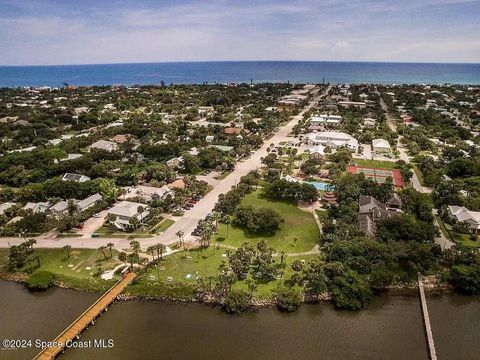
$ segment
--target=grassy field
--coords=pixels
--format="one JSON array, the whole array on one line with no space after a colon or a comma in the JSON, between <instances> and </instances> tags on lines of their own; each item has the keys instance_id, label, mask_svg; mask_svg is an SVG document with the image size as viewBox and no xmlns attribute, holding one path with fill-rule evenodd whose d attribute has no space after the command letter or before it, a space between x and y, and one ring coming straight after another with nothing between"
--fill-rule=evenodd
<instances>
[{"instance_id":1,"label":"grassy field","mask_svg":"<svg viewBox=\"0 0 480 360\"><path fill-rule=\"evenodd\" d=\"M182 252L167 256L157 267L149 269L147 273L140 276L127 290L127 294L148 296L163 295L181 298L188 298L192 296L194 292L194 288L197 282L197 278L212 276L218 274L218 268L222 261L226 261L225 248L216 249L211 247L206 249L199 249L191 250L186 253ZM259 298L268 298L271 294L271 290L278 286L279 280L275 280L268 283L259 283L255 296ZM296 259L308 261L319 255L307 255L298 257L287 257L286 262L285 273L283 279L289 279L293 272L289 264ZM244 281L239 281L234 286L247 289L246 285ZM168 277L172 278L171 282L166 281Z\"/></svg>"},{"instance_id":2,"label":"grassy field","mask_svg":"<svg viewBox=\"0 0 480 360\"><path fill-rule=\"evenodd\" d=\"M164 219L155 229L154 233L161 233L165 231L176 222L170 219Z\"/></svg>"},{"instance_id":3,"label":"grassy field","mask_svg":"<svg viewBox=\"0 0 480 360\"><path fill-rule=\"evenodd\" d=\"M74 287L90 290L103 290L109 288L114 280L110 281L106 281L96 276L97 270L105 271L113 268L121 262L115 259L118 252L112 249L112 259L107 249L105 252L108 258L106 260L102 253L94 249L72 249L70 258L67 258L66 252L62 249L35 249L35 254L40 255L41 263L39 270L49 271L55 274L58 280ZM8 262L8 249L0 249L0 266L3 270Z\"/></svg>"},{"instance_id":4,"label":"grassy field","mask_svg":"<svg viewBox=\"0 0 480 360\"><path fill-rule=\"evenodd\" d=\"M444 222L444 226L449 233L449 237L456 243L464 246L473 247L480 247L480 240L474 241L470 239L470 234L459 233L454 231L453 230L451 225L449 224L445 224Z\"/></svg>"},{"instance_id":5,"label":"grassy field","mask_svg":"<svg viewBox=\"0 0 480 360\"><path fill-rule=\"evenodd\" d=\"M116 231L112 231L112 230L108 225L104 225L94 231L94 234L98 237L114 238L121 237L130 238L145 237L149 237L153 236L153 235L149 233L148 229L143 230L139 229L136 231L128 232Z\"/></svg>"},{"instance_id":6,"label":"grassy field","mask_svg":"<svg viewBox=\"0 0 480 360\"><path fill-rule=\"evenodd\" d=\"M389 169L387 170L395 169L395 162L393 161L369 160L371 159L359 159L355 158L351 161L355 163L360 167L375 168L376 168Z\"/></svg>"},{"instance_id":7,"label":"grassy field","mask_svg":"<svg viewBox=\"0 0 480 360\"><path fill-rule=\"evenodd\" d=\"M248 234L241 228L230 225L227 238L227 226L224 224L219 224L219 230L217 235L213 237L213 243L219 243L239 247L244 241L254 244L262 240L264 240L277 251L282 250L292 253L303 252L311 250L319 240L319 230L311 213L301 210L295 205L291 203L279 201L273 201L262 197L260 190L249 194L242 200L241 204L259 207L271 208L278 212L284 221L280 224L280 228L274 235L254 236Z\"/></svg>"}]
</instances>

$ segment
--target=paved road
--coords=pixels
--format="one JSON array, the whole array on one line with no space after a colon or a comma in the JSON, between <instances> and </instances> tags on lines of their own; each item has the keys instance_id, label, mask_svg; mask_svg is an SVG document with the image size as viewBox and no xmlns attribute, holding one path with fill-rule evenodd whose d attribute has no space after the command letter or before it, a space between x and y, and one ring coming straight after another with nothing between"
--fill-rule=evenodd
<instances>
[{"instance_id":1,"label":"paved road","mask_svg":"<svg viewBox=\"0 0 480 360\"><path fill-rule=\"evenodd\" d=\"M268 154L267 149L270 143L277 143L288 140L288 135L296 124L302 119L304 113L311 109L315 105L319 99L327 94L330 89L330 87L320 94L316 93L312 99L303 109L298 115L292 117L290 121L279 129L270 139L265 140L264 145L248 158L239 162L236 166L233 172L224 179L218 182L214 188L192 208L186 211L184 215L162 234L154 237L136 239L140 241L142 248L145 248L153 244L162 243L166 245L174 243L177 239L176 233L180 230L184 232L186 242L195 241L195 238L190 235L197 225L198 221L206 216L213 208L217 201L220 194L228 192L239 180L243 176L256 169L261 166L261 158ZM82 237L76 238L72 237L64 238L41 237L37 238L37 247L58 248L68 244L75 248L97 248L111 242L117 250L129 248L129 243L132 239L120 238L89 238L85 235ZM20 238L0 238L0 247L7 247L11 244L18 244L24 240Z\"/></svg>"},{"instance_id":2,"label":"paved road","mask_svg":"<svg viewBox=\"0 0 480 360\"><path fill-rule=\"evenodd\" d=\"M440 230L438 238L436 236L435 242L440 246L442 250L450 248L456 244L450 240ZM424 193L431 193L432 189L428 187L422 186L416 172L413 172L412 181L412 186L418 191ZM396 132L397 128L396 129L395 119L388 113L388 108L382 98L380 103L383 110L385 111L387 123L391 130ZM403 146L401 142L402 136L399 134L397 142L397 148L400 154L400 159L404 160L406 163L410 163L410 159L407 153L407 149ZM436 208L431 211L435 215L437 212ZM435 223L439 228L439 225L435 218Z\"/></svg>"}]
</instances>

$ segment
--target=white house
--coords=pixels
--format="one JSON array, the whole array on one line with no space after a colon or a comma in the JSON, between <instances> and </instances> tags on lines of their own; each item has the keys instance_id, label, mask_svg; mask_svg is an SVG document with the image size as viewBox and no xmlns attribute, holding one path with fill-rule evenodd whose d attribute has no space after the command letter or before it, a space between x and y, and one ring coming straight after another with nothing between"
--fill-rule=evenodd
<instances>
[{"instance_id":1,"label":"white house","mask_svg":"<svg viewBox=\"0 0 480 360\"><path fill-rule=\"evenodd\" d=\"M34 214L38 213L42 213L49 209L51 205L49 202L40 202L36 203L32 202L28 202L23 208L23 210L31 210Z\"/></svg>"},{"instance_id":2,"label":"white house","mask_svg":"<svg viewBox=\"0 0 480 360\"><path fill-rule=\"evenodd\" d=\"M166 199L169 195L173 197L175 193L167 186L157 187L141 185L129 187L125 188L126 192L124 196L124 199L142 198L146 201L157 200L162 200Z\"/></svg>"},{"instance_id":3,"label":"white house","mask_svg":"<svg viewBox=\"0 0 480 360\"><path fill-rule=\"evenodd\" d=\"M148 207L144 204L134 202L126 201L121 201L106 212L114 218L112 222L118 229L125 230L132 229L131 219L136 218L140 222L144 221L148 216L150 212Z\"/></svg>"},{"instance_id":4,"label":"white house","mask_svg":"<svg viewBox=\"0 0 480 360\"><path fill-rule=\"evenodd\" d=\"M480 233L480 212L471 211L466 208L462 206L448 205L448 214L450 217L458 222L464 222L468 223L472 231L476 233Z\"/></svg>"},{"instance_id":5,"label":"white house","mask_svg":"<svg viewBox=\"0 0 480 360\"><path fill-rule=\"evenodd\" d=\"M102 196L98 193L96 193L82 200L77 202L77 204L76 204L80 212L86 210L91 207L98 201L102 200Z\"/></svg>"},{"instance_id":6,"label":"white house","mask_svg":"<svg viewBox=\"0 0 480 360\"><path fill-rule=\"evenodd\" d=\"M350 150L357 153L358 145L358 141L350 135L342 132L330 131L323 131L325 132L310 133L306 135L306 144L310 146L316 146L321 145L328 146L335 149L340 147L345 146Z\"/></svg>"},{"instance_id":7,"label":"white house","mask_svg":"<svg viewBox=\"0 0 480 360\"><path fill-rule=\"evenodd\" d=\"M321 145L316 146L312 149L310 151L310 157L313 157L323 159L325 156L325 146Z\"/></svg>"},{"instance_id":8,"label":"white house","mask_svg":"<svg viewBox=\"0 0 480 360\"><path fill-rule=\"evenodd\" d=\"M372 142L372 151L376 153L389 153L391 152L391 148L389 143L387 140L381 139L373 139Z\"/></svg>"},{"instance_id":9,"label":"white house","mask_svg":"<svg viewBox=\"0 0 480 360\"><path fill-rule=\"evenodd\" d=\"M100 140L90 145L89 149L96 149L111 152L117 150L118 146L118 144L114 142L105 140Z\"/></svg>"}]
</instances>

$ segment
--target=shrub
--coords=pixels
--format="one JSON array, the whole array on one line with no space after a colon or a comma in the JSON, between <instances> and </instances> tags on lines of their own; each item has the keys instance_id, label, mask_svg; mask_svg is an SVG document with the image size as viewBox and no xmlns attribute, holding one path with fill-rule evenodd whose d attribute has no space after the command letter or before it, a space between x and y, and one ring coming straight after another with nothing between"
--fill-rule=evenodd
<instances>
[{"instance_id":1,"label":"shrub","mask_svg":"<svg viewBox=\"0 0 480 360\"><path fill-rule=\"evenodd\" d=\"M302 293L300 287L289 287L284 285L274 290L274 297L277 303L277 306L280 310L288 312L292 312L298 309L301 304L302 300Z\"/></svg>"},{"instance_id":2,"label":"shrub","mask_svg":"<svg viewBox=\"0 0 480 360\"><path fill-rule=\"evenodd\" d=\"M279 227L280 223L282 220L279 214L275 210L267 208L257 208L250 206L239 206L234 213L234 223L238 226L245 227L249 232L257 234L273 234Z\"/></svg>"},{"instance_id":3,"label":"shrub","mask_svg":"<svg viewBox=\"0 0 480 360\"><path fill-rule=\"evenodd\" d=\"M458 292L469 295L480 295L480 267L474 265L470 266L466 265L457 265L452 267L451 274L451 281L455 287Z\"/></svg>"},{"instance_id":4,"label":"shrub","mask_svg":"<svg viewBox=\"0 0 480 360\"><path fill-rule=\"evenodd\" d=\"M54 282L55 275L52 273L48 271L37 271L29 276L26 282L27 287L34 290L44 290L52 286L53 286Z\"/></svg>"},{"instance_id":5,"label":"shrub","mask_svg":"<svg viewBox=\"0 0 480 360\"><path fill-rule=\"evenodd\" d=\"M240 313L245 311L249 308L250 304L250 295L244 290L236 289L232 289L228 294L225 299L223 306L223 310L229 313Z\"/></svg>"}]
</instances>

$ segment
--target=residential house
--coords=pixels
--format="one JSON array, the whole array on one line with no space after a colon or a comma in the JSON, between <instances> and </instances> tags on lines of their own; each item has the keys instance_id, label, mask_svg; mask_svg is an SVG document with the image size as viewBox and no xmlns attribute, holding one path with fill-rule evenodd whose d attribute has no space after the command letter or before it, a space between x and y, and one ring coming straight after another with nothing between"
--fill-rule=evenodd
<instances>
[{"instance_id":1,"label":"residential house","mask_svg":"<svg viewBox=\"0 0 480 360\"><path fill-rule=\"evenodd\" d=\"M29 202L21 209L26 210L31 210L33 214L39 213L43 213L48 210L51 206L52 205L48 202L40 202L36 203L32 202Z\"/></svg>"},{"instance_id":2,"label":"residential house","mask_svg":"<svg viewBox=\"0 0 480 360\"><path fill-rule=\"evenodd\" d=\"M372 151L376 153L389 153L391 152L391 148L389 143L387 140L381 139L373 139L372 142Z\"/></svg>"},{"instance_id":3,"label":"residential house","mask_svg":"<svg viewBox=\"0 0 480 360\"><path fill-rule=\"evenodd\" d=\"M104 140L100 140L90 145L89 149L93 149L106 151L111 152L115 151L118 147L117 143L110 141Z\"/></svg>"},{"instance_id":4,"label":"residential house","mask_svg":"<svg viewBox=\"0 0 480 360\"><path fill-rule=\"evenodd\" d=\"M464 222L468 223L472 232L476 233L480 233L480 212L471 211L462 206L450 205L448 207L448 216L453 220L457 222Z\"/></svg>"},{"instance_id":5,"label":"residential house","mask_svg":"<svg viewBox=\"0 0 480 360\"><path fill-rule=\"evenodd\" d=\"M376 233L376 224L380 221L397 215L401 213L401 210L399 208L393 209L388 208L387 205L379 201L372 196L360 195L358 203L359 204L358 223L360 229L368 236L374 237Z\"/></svg>"},{"instance_id":6,"label":"residential house","mask_svg":"<svg viewBox=\"0 0 480 360\"><path fill-rule=\"evenodd\" d=\"M71 173L65 173L62 177L61 181L72 181L82 183L90 180L90 177L84 175Z\"/></svg>"},{"instance_id":7,"label":"residential house","mask_svg":"<svg viewBox=\"0 0 480 360\"><path fill-rule=\"evenodd\" d=\"M174 191L167 186L157 187L141 185L129 187L125 188L126 192L123 198L126 199L142 198L144 201L161 200L165 200L169 196L173 196L175 195Z\"/></svg>"},{"instance_id":8,"label":"residential house","mask_svg":"<svg viewBox=\"0 0 480 360\"><path fill-rule=\"evenodd\" d=\"M315 146L314 148L310 150L310 157L318 158L320 159L324 159L326 155L325 152L325 146L324 146L320 144L320 145Z\"/></svg>"},{"instance_id":9,"label":"residential house","mask_svg":"<svg viewBox=\"0 0 480 360\"><path fill-rule=\"evenodd\" d=\"M233 154L234 150L234 148L233 146L217 145L211 145L208 147L213 148L215 148L223 152L224 152L228 153Z\"/></svg>"},{"instance_id":10,"label":"residential house","mask_svg":"<svg viewBox=\"0 0 480 360\"><path fill-rule=\"evenodd\" d=\"M93 206L97 202L101 200L102 200L102 196L98 193L96 193L76 203L77 206L79 211L84 211Z\"/></svg>"},{"instance_id":11,"label":"residential house","mask_svg":"<svg viewBox=\"0 0 480 360\"><path fill-rule=\"evenodd\" d=\"M134 228L134 225L132 225L132 219L136 219L140 223L144 221L148 216L150 212L149 208L144 204L134 202L126 201L121 201L107 211L108 215L112 217L111 223L119 229L124 230L129 230Z\"/></svg>"}]
</instances>

